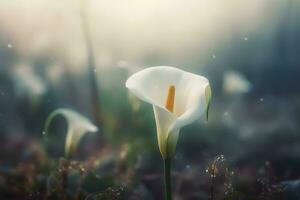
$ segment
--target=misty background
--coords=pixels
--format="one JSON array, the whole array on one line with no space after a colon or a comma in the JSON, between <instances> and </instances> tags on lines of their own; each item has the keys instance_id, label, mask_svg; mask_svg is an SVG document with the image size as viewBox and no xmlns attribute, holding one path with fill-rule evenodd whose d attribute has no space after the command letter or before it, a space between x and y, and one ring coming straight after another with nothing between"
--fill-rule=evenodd
<instances>
[{"instance_id":1,"label":"misty background","mask_svg":"<svg viewBox=\"0 0 300 200\"><path fill-rule=\"evenodd\" d=\"M42 132L45 120L52 110L62 107L71 108L91 119L100 129L99 133L84 140L78 159L84 160L107 147L107 155L121 151L125 145L134 152L133 161L142 174L159 172L160 168L151 163L153 159L160 163L157 144L154 119L151 106L139 101L130 94L125 87L125 81L134 72L147 67L161 65L175 66L181 69L205 76L210 80L213 95L209 121L202 120L183 129L180 136L175 161L175 172L182 173L189 169L199 170L204 173L209 161L221 154L227 158L229 165L249 180L249 174L257 173L253 168L259 169L271 162L277 182L299 179L300 155L300 95L299 91L300 59L300 0L255 0L249 1L229 0L225 1L213 0L151 0L91 0L83 2L74 0L1 0L0 5L0 164L11 169L20 162L35 161L37 156L42 156L36 151L42 151ZM56 147L50 151L58 157L63 146L64 124L59 124L56 135L52 136ZM91 45L87 46L82 12L87 22ZM179 197L189 199L182 194L190 194L186 188L178 188ZM98 99L94 102L95 92L91 83L91 77L95 79ZM146 187L151 193L157 189L146 181ZM89 58L94 61L92 67L89 63ZM91 46L93 56L88 52ZM94 116L99 114L100 118Z\"/></svg>"}]
</instances>

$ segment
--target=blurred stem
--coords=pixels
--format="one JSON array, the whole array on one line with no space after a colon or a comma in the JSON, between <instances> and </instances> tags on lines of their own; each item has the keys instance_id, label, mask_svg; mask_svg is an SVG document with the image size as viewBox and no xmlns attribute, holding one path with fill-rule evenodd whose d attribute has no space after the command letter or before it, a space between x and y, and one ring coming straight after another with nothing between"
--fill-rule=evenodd
<instances>
[{"instance_id":1,"label":"blurred stem","mask_svg":"<svg viewBox=\"0 0 300 200\"><path fill-rule=\"evenodd\" d=\"M69 161L71 161L68 158L64 159L63 159L59 162L62 162L59 164L63 166L59 166L62 167L62 190L63 188L62 198L63 200L67 199L67 195L68 181L68 177Z\"/></svg>"},{"instance_id":2,"label":"blurred stem","mask_svg":"<svg viewBox=\"0 0 300 200\"><path fill-rule=\"evenodd\" d=\"M74 199L76 200L80 200L81 199L80 196L81 188L84 180L84 176L81 172L79 179L78 184L77 182L77 187Z\"/></svg>"},{"instance_id":3,"label":"blurred stem","mask_svg":"<svg viewBox=\"0 0 300 200\"><path fill-rule=\"evenodd\" d=\"M211 177L211 181L210 194L210 200L214 200L214 173Z\"/></svg>"},{"instance_id":4,"label":"blurred stem","mask_svg":"<svg viewBox=\"0 0 300 200\"><path fill-rule=\"evenodd\" d=\"M81 6L80 4L81 11L81 15L82 29L86 47L87 55L87 64L89 68L88 71L90 84L91 100L93 116L94 119L96 124L100 124L101 123L100 100L100 92L95 71L96 70L95 57L90 29L90 27L88 21L86 12L87 6L87 1L89 0L80 0Z\"/></svg>"},{"instance_id":5,"label":"blurred stem","mask_svg":"<svg viewBox=\"0 0 300 200\"><path fill-rule=\"evenodd\" d=\"M164 174L165 186L164 184L165 188L165 200L172 200L171 182L171 158L164 158Z\"/></svg>"},{"instance_id":6,"label":"blurred stem","mask_svg":"<svg viewBox=\"0 0 300 200\"><path fill-rule=\"evenodd\" d=\"M68 172L64 170L62 173L62 185L63 191L62 198L63 200L67 198L67 186L68 188L67 182Z\"/></svg>"}]
</instances>

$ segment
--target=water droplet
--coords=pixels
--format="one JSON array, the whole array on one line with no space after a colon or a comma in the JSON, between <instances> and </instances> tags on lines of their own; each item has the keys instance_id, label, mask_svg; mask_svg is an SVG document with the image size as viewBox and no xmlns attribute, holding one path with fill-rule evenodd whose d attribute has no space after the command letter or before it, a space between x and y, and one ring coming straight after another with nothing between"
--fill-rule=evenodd
<instances>
[{"instance_id":1,"label":"water droplet","mask_svg":"<svg viewBox=\"0 0 300 200\"><path fill-rule=\"evenodd\" d=\"M260 98L260 102L263 102L264 100L264 98Z\"/></svg>"},{"instance_id":2,"label":"water droplet","mask_svg":"<svg viewBox=\"0 0 300 200\"><path fill-rule=\"evenodd\" d=\"M228 116L230 114L227 112L228 111L224 112L224 116Z\"/></svg>"},{"instance_id":3,"label":"water droplet","mask_svg":"<svg viewBox=\"0 0 300 200\"><path fill-rule=\"evenodd\" d=\"M9 47L7 48L12 48L14 46L11 44L6 45Z\"/></svg>"},{"instance_id":4,"label":"water droplet","mask_svg":"<svg viewBox=\"0 0 300 200\"><path fill-rule=\"evenodd\" d=\"M97 71L96 67L94 70L95 74Z\"/></svg>"},{"instance_id":5,"label":"water droplet","mask_svg":"<svg viewBox=\"0 0 300 200\"><path fill-rule=\"evenodd\" d=\"M248 41L248 37L244 37L244 40L247 41Z\"/></svg>"},{"instance_id":6,"label":"water droplet","mask_svg":"<svg viewBox=\"0 0 300 200\"><path fill-rule=\"evenodd\" d=\"M212 56L213 59L216 59L216 55L214 53Z\"/></svg>"},{"instance_id":7,"label":"water droplet","mask_svg":"<svg viewBox=\"0 0 300 200\"><path fill-rule=\"evenodd\" d=\"M190 165L186 165L186 168L189 169L190 169Z\"/></svg>"},{"instance_id":8,"label":"water droplet","mask_svg":"<svg viewBox=\"0 0 300 200\"><path fill-rule=\"evenodd\" d=\"M207 173L210 171L207 169L204 171Z\"/></svg>"},{"instance_id":9,"label":"water droplet","mask_svg":"<svg viewBox=\"0 0 300 200\"><path fill-rule=\"evenodd\" d=\"M46 131L43 131L42 134L45 135L46 133Z\"/></svg>"}]
</instances>

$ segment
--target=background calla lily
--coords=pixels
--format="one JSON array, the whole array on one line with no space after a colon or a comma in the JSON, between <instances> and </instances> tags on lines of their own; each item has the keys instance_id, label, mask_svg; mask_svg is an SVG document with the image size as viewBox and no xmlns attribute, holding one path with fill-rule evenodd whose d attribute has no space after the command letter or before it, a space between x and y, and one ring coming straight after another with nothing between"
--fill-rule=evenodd
<instances>
[{"instance_id":1,"label":"background calla lily","mask_svg":"<svg viewBox=\"0 0 300 200\"><path fill-rule=\"evenodd\" d=\"M43 133L46 140L47 142L48 134L48 130L53 120L56 116L61 115L66 118L68 124L68 128L66 136L65 145L65 157L69 157L71 153L75 150L80 141L85 134L89 132L94 132L98 131L98 129L90 120L78 113L70 109L61 108L52 112L47 119L45 125L44 131Z\"/></svg>"},{"instance_id":2,"label":"background calla lily","mask_svg":"<svg viewBox=\"0 0 300 200\"><path fill-rule=\"evenodd\" d=\"M170 157L174 154L180 129L200 118L205 112L208 113L208 110L211 99L211 91L209 82L205 77L184 71L173 67L165 66L158 66L144 69L134 74L127 80L126 85L127 88L140 99L153 105L154 113L156 122L158 142L161 154L165 158Z\"/></svg>"}]
</instances>

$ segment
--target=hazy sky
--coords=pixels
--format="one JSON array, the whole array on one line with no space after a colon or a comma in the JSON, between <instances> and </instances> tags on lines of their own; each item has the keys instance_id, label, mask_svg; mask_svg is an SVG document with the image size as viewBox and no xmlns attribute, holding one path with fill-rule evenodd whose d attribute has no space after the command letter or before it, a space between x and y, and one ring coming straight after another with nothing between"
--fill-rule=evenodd
<instances>
[{"instance_id":1,"label":"hazy sky","mask_svg":"<svg viewBox=\"0 0 300 200\"><path fill-rule=\"evenodd\" d=\"M91 0L87 2L88 17L90 22L93 41L97 56L97 65L102 66L110 66L121 60L125 60L134 63L142 63L145 58L158 55L180 63L185 59L193 58L199 54L213 54L214 50L224 43L236 40L251 40L251 34L255 33L262 29L271 30L276 28L278 19L284 11L289 0L282 1L278 0L248 0L244 1L236 0L154 0L150 1L142 0ZM19 54L21 58L28 59L38 56L50 54L58 61L62 61L75 66L81 66L85 58L85 52L80 20L79 0L0 0L0 37L14 48Z\"/></svg>"}]
</instances>

